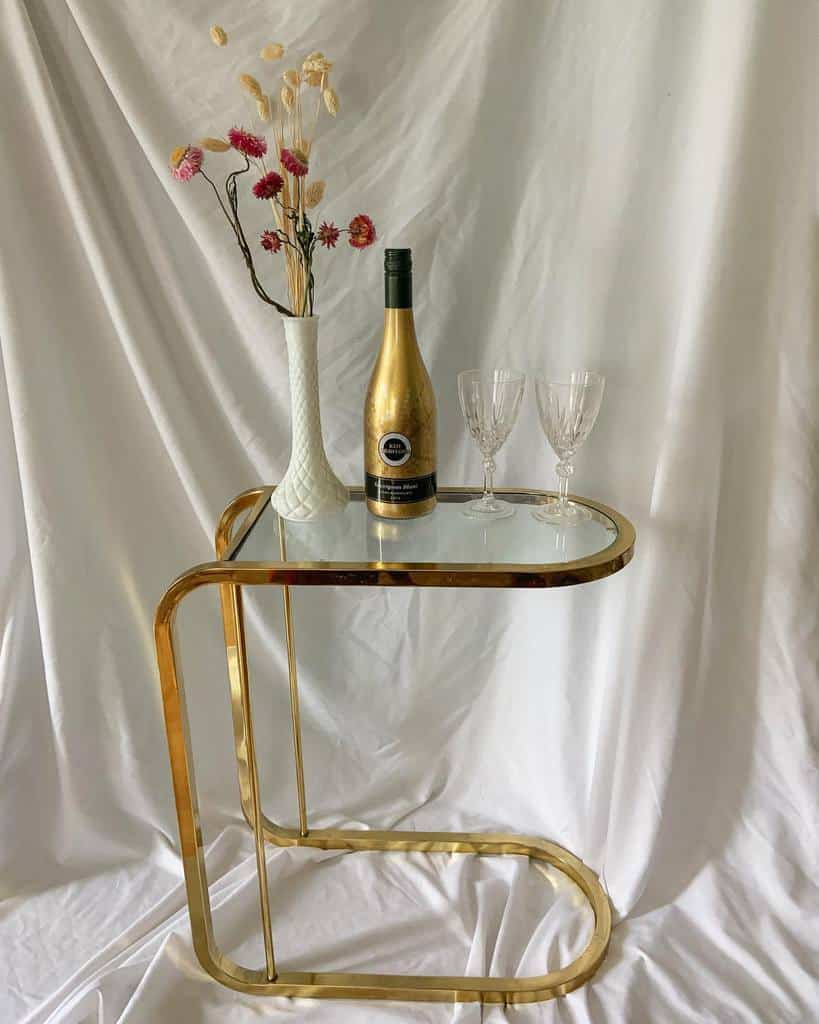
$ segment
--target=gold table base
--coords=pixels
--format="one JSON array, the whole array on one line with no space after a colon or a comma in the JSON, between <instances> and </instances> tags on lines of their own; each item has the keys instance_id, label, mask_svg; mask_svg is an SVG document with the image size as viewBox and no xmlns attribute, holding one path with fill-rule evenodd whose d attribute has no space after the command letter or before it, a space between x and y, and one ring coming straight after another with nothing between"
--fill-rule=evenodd
<instances>
[{"instance_id":1,"label":"gold table base","mask_svg":"<svg viewBox=\"0 0 819 1024\"><path fill-rule=\"evenodd\" d=\"M217 562L196 567L177 579L165 594L156 612L155 638L194 949L203 968L220 983L249 994L313 998L335 998L519 1004L545 1000L568 993L589 980L605 958L611 933L611 906L596 874L574 855L558 845L542 839L511 834L317 829L308 828L303 771L296 657L291 604L283 538L280 564L228 562L231 554L265 506L271 489L255 489L238 496L225 510L216 535ZM479 977L299 972L279 971L275 963L264 842L280 846L298 846L351 851L411 851L524 856L553 865L579 886L593 909L595 924L587 949L566 967L534 977ZM254 833L265 960L264 969L251 969L237 964L217 948L214 938L183 683L174 642L176 609L186 594L207 584L219 585L230 685L234 735L242 810ZM283 593L299 818L299 829L282 828L265 817L261 809L242 609L242 585L279 585ZM242 512L249 513L234 539L234 523Z\"/></svg>"}]
</instances>

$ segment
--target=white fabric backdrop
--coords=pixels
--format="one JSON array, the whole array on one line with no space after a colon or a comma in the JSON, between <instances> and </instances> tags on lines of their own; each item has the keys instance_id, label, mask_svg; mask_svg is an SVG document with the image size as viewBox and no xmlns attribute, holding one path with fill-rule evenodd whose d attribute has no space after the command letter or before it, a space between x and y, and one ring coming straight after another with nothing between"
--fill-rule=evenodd
<instances>
[{"instance_id":1,"label":"white fabric backdrop","mask_svg":"<svg viewBox=\"0 0 819 1024\"><path fill-rule=\"evenodd\" d=\"M223 990L204 975L191 953L152 644L152 608L174 574L210 557L213 528L225 503L241 489L281 477L289 451L286 365L279 324L252 293L227 231L202 183L175 184L166 169L170 148L247 116L234 82L267 39L280 39L300 55L319 47L337 61L342 113L315 150L328 183L327 216L370 212L380 231L379 251L333 253L320 264L323 410L328 451L343 478L360 480L362 399L381 329L381 245L413 246L419 331L440 404L440 480L473 483L480 473L455 404L454 373L473 364L509 363L530 370L588 365L608 375L603 414L578 464L577 490L620 507L638 526L638 554L628 570L599 584L555 593L297 593L309 800L316 824L507 829L546 835L576 851L605 877L619 920L608 961L591 985L543 1007L484 1010L483 1020L798 1022L819 1013L817 859L817 349L815 335L816 8L807 0L506 0L313 2L246 0L3 0L0 71L0 336L3 370L2 778L0 1020L14 1022L390 1021L479 1021L479 1008L262 1001ZM588 923L568 890L513 862L269 852L279 961L295 968L536 973L572 955ZM182 622L217 929L225 945L259 962L251 845L238 813L216 605L197 594ZM277 594L254 604L251 633L267 808L290 823L295 816ZM553 476L529 396L517 430L500 458L502 484L549 485ZM232 44L220 52L206 38L213 21L226 25Z\"/></svg>"}]
</instances>

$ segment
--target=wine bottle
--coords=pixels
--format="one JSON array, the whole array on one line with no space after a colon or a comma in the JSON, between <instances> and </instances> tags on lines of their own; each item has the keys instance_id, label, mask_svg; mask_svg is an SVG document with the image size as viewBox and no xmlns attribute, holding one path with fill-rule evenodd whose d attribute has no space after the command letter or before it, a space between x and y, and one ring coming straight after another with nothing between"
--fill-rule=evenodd
<instances>
[{"instance_id":1,"label":"wine bottle","mask_svg":"<svg viewBox=\"0 0 819 1024\"><path fill-rule=\"evenodd\" d=\"M364 414L365 491L368 509L377 516L392 519L414 518L431 512L436 503L436 406L431 382L419 349L415 333L412 304L412 265L410 249L385 249L385 315L383 339L367 392Z\"/></svg>"}]
</instances>

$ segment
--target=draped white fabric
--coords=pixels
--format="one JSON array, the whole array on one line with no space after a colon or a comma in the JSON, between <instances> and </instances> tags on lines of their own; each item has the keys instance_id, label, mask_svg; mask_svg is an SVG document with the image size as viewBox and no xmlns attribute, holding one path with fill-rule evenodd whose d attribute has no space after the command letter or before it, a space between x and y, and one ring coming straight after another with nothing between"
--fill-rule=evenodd
<instances>
[{"instance_id":1,"label":"draped white fabric","mask_svg":"<svg viewBox=\"0 0 819 1024\"><path fill-rule=\"evenodd\" d=\"M503 0L309 2L252 0L3 0L0 72L0 339L4 376L2 610L0 1020L44 1024L251 1021L809 1021L819 1008L817 858L817 347L815 343L816 8L807 0ZM174 575L209 558L217 516L239 490L280 479L289 455L287 373L280 323L253 294L228 229L203 182L172 182L166 160L172 147L251 117L235 83L240 71L271 75L256 55L273 38L301 56L318 47L335 60L341 115L325 126L314 157L329 185L321 213L340 222L367 211L379 229L378 249L320 254L322 411L329 454L342 479L360 481L362 396L381 334L381 245L413 247L419 335L439 400L441 482L476 483L480 468L456 407L455 372L473 365L512 365L532 372L586 366L608 376L599 424L579 458L575 489L621 509L638 527L637 556L625 571L597 584L550 592L332 590L295 593L310 811L315 825L513 830L562 842L603 875L618 917L609 959L591 984L554 1003L518 1009L271 1000L236 995L207 978L191 951L153 648L152 609ZM441 973L542 973L580 950L589 921L569 888L512 859L268 851L278 961L292 968ZM261 964L252 844L238 807L218 609L212 596L195 594L180 621L217 936L243 963ZM249 636L266 808L289 824L295 812L279 597L271 588L251 603ZM537 425L531 388L519 424L499 458L501 485L552 486L553 464ZM264 225L260 203L242 200L253 233ZM221 51L206 36L215 21L231 34ZM259 255L280 295L275 256Z\"/></svg>"}]
</instances>

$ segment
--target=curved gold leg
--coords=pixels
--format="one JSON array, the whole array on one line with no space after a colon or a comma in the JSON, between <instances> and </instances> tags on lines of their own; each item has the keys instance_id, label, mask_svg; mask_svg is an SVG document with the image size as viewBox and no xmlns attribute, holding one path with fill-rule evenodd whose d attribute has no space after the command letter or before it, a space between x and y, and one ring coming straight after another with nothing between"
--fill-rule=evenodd
<instances>
[{"instance_id":1,"label":"curved gold leg","mask_svg":"<svg viewBox=\"0 0 819 1024\"><path fill-rule=\"evenodd\" d=\"M254 814L251 797L252 780L247 757L248 738L247 724L251 719L248 700L242 695L248 693L247 664L241 608L237 595L240 589L232 584L221 584L220 594L231 699L231 706L241 806L249 825L254 828ZM291 716L299 821L299 834L307 836L308 828L303 766L296 657L291 600L288 585L282 584L282 590L290 691ZM257 488L242 493L225 509L216 532L215 545L217 558L223 559L234 544L234 524L243 511L250 511L242 527L236 534L236 542L247 531L263 509L269 499L272 488ZM287 560L282 532L282 561ZM265 819L266 827L277 827Z\"/></svg>"},{"instance_id":2,"label":"curved gold leg","mask_svg":"<svg viewBox=\"0 0 819 1024\"><path fill-rule=\"evenodd\" d=\"M264 995L447 1002L528 1003L563 995L584 984L605 959L611 932L610 902L596 875L578 857L556 844L537 838L511 834L320 829L307 831L302 782L299 794L300 829L283 828L266 818L261 811L253 736L241 601L240 582L282 583L273 573L263 579L225 564L212 564L191 570L171 586L159 606L156 618L156 643L194 946L202 966L220 983L243 992ZM556 971L533 977L465 977L275 971L264 849L264 841L280 846L299 846L352 851L410 851L524 856L553 865L579 886L594 911L594 929L586 949L572 963ZM262 970L244 968L219 951L214 940L182 680L177 663L173 634L176 608L185 595L197 587L214 583L220 586L228 658L241 803L256 840L262 924L267 965ZM217 554L223 558L232 543L232 525L243 510L251 510L244 529L265 499L264 490L243 494L226 511L217 534ZM288 602L286 606L292 697L295 685L295 651ZM298 778L301 757L297 709L292 717Z\"/></svg>"}]
</instances>

